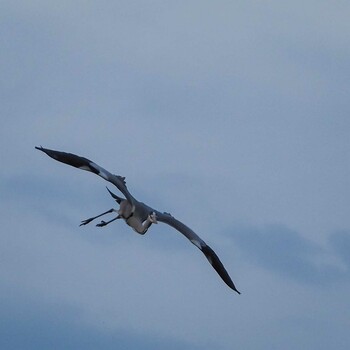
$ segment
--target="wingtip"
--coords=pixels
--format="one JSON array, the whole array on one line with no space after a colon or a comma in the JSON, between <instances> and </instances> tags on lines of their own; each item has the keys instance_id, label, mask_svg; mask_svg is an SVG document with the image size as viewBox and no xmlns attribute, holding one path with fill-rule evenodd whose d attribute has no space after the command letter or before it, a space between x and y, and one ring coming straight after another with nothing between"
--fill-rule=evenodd
<instances>
[{"instance_id":1,"label":"wingtip","mask_svg":"<svg viewBox=\"0 0 350 350\"><path fill-rule=\"evenodd\" d=\"M35 146L35 149L39 150L51 157L52 157L51 153L53 152L52 150L44 148L44 147L40 145L41 146Z\"/></svg>"},{"instance_id":2,"label":"wingtip","mask_svg":"<svg viewBox=\"0 0 350 350\"><path fill-rule=\"evenodd\" d=\"M48 151L51 151L47 149L40 145L41 146L35 146L35 149L39 150L47 154L48 154Z\"/></svg>"},{"instance_id":3,"label":"wingtip","mask_svg":"<svg viewBox=\"0 0 350 350\"><path fill-rule=\"evenodd\" d=\"M240 295L242 293L239 291L238 290L235 286L233 282L231 280L232 284L231 283L229 284L225 281L228 286L234 291L238 294Z\"/></svg>"}]
</instances>

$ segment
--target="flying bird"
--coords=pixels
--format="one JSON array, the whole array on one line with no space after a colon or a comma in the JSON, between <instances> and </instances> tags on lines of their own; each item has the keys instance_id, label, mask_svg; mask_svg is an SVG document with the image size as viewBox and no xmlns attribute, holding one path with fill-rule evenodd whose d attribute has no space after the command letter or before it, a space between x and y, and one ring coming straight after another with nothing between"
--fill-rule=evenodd
<instances>
[{"instance_id":1,"label":"flying bird","mask_svg":"<svg viewBox=\"0 0 350 350\"><path fill-rule=\"evenodd\" d=\"M108 221L102 221L95 226L102 227L116 220L122 219L139 234L144 235L152 224L156 224L160 222L166 223L176 229L186 237L198 248L199 248L222 279L231 289L240 294L219 258L216 254L194 231L167 212L160 212L137 200L129 191L126 186L125 177L119 175L115 175L88 159L74 154L48 149L41 147L34 147L45 153L50 157L58 161L72 166L77 168L91 172L101 177L116 186L121 193L125 196L125 198L119 197L107 188L108 191L119 205L119 209L112 208L101 214L82 221L80 226L85 225L98 218L109 213L115 212L117 215L112 219Z\"/></svg>"}]
</instances>

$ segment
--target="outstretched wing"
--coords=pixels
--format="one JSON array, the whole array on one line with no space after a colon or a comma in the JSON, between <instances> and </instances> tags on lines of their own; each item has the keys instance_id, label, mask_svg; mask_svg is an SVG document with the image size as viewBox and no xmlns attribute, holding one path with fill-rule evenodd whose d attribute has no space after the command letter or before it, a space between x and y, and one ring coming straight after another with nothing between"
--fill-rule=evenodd
<instances>
[{"instance_id":1,"label":"outstretched wing","mask_svg":"<svg viewBox=\"0 0 350 350\"><path fill-rule=\"evenodd\" d=\"M34 147L37 149L44 152L50 157L56 160L80 169L84 170L89 171L98 175L107 181L113 184L123 193L126 198L130 203L134 203L135 199L134 198L127 189L124 177L112 174L105 169L88 159L83 157L78 156L74 154L52 150L41 147Z\"/></svg>"},{"instance_id":2,"label":"outstretched wing","mask_svg":"<svg viewBox=\"0 0 350 350\"><path fill-rule=\"evenodd\" d=\"M171 226L180 232L185 236L197 247L201 250L208 260L213 267L228 286L239 294L240 293L236 288L233 282L225 268L219 258L216 254L197 234L184 224L169 214L165 213L156 212L156 216L158 221L165 223Z\"/></svg>"}]
</instances>

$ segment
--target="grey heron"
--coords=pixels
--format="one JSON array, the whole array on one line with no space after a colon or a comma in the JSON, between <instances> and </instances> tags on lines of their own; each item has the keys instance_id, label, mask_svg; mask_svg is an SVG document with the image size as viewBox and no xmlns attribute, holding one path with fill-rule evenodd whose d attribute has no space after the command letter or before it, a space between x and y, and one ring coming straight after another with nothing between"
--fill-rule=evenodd
<instances>
[{"instance_id":1,"label":"grey heron","mask_svg":"<svg viewBox=\"0 0 350 350\"><path fill-rule=\"evenodd\" d=\"M240 294L222 263L214 251L191 229L168 213L164 212L160 212L137 200L129 191L126 186L125 177L119 175L115 175L88 159L74 154L44 148L42 147L34 147L45 153L50 157L58 161L72 166L77 168L91 172L101 177L116 186L121 193L125 196L125 198L119 197L107 188L108 192L116 201L120 205L118 210L113 208L101 214L82 221L80 225L85 225L102 216L109 213L116 212L117 216L108 221L101 221L97 226L102 227L118 219L122 219L139 234L144 235L152 224L156 224L160 222L166 223L177 230L190 240L196 247L200 249L225 283L234 291Z\"/></svg>"}]
</instances>

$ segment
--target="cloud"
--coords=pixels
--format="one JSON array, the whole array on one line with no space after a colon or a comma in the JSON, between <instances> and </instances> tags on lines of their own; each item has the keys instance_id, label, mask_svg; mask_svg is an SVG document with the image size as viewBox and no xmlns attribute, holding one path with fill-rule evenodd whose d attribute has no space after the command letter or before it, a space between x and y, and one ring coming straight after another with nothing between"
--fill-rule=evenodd
<instances>
[{"instance_id":1,"label":"cloud","mask_svg":"<svg viewBox=\"0 0 350 350\"><path fill-rule=\"evenodd\" d=\"M341 258L343 262L346 266L349 271L350 269L350 253L349 255L350 249L350 232L348 231L342 230L344 231L339 231L333 234L330 238L330 243L332 247L340 258Z\"/></svg>"},{"instance_id":2,"label":"cloud","mask_svg":"<svg viewBox=\"0 0 350 350\"><path fill-rule=\"evenodd\" d=\"M238 246L249 261L286 279L291 279L303 284L308 284L325 285L348 277L348 271L344 271L336 262L330 262L330 258L334 257L327 249L305 238L297 232L281 225L271 225L263 228L243 227L235 228L232 235L234 242ZM335 258L343 260L346 263L349 271L350 263L348 256L350 242L350 234L343 232L330 235L329 243L329 247L334 249Z\"/></svg>"},{"instance_id":3,"label":"cloud","mask_svg":"<svg viewBox=\"0 0 350 350\"><path fill-rule=\"evenodd\" d=\"M2 91L0 140L3 173L0 177L0 207L2 211L0 282L0 341L10 341L4 348L52 348L52 340L61 348L137 348L189 348L188 342L202 343L203 348L248 349L291 348L324 349L334 347L346 349L349 342L349 282L349 233L338 228L350 228L348 172L348 117L349 37L348 4L291 2L234 2L230 1L152 2L129 1L94 3L36 1L28 2L1 2ZM216 252L243 293L241 297L232 296L200 252L182 236L166 225L156 225L142 238L121 222L100 231L92 225L78 228L80 221L110 208L114 204L104 187L106 183L96 176L56 163L33 149L40 145L85 156L111 171L126 176L128 185L135 197L162 211L168 211L195 230ZM245 222L247 227L234 226L230 231L234 253L219 237L232 223ZM282 226L266 226L277 218ZM253 288L264 283L267 288Z\"/></svg>"},{"instance_id":4,"label":"cloud","mask_svg":"<svg viewBox=\"0 0 350 350\"><path fill-rule=\"evenodd\" d=\"M160 349L164 348L171 349L196 349L195 345L160 336L151 336L143 334L138 334L122 330L103 330L103 327L92 327L83 323L83 311L75 306L61 303L48 303L21 295L17 292L12 293L5 293L4 295L12 296L9 299L1 298L0 301L1 314L0 319L0 345L1 349L68 349L114 349L118 348L131 349Z\"/></svg>"}]
</instances>

